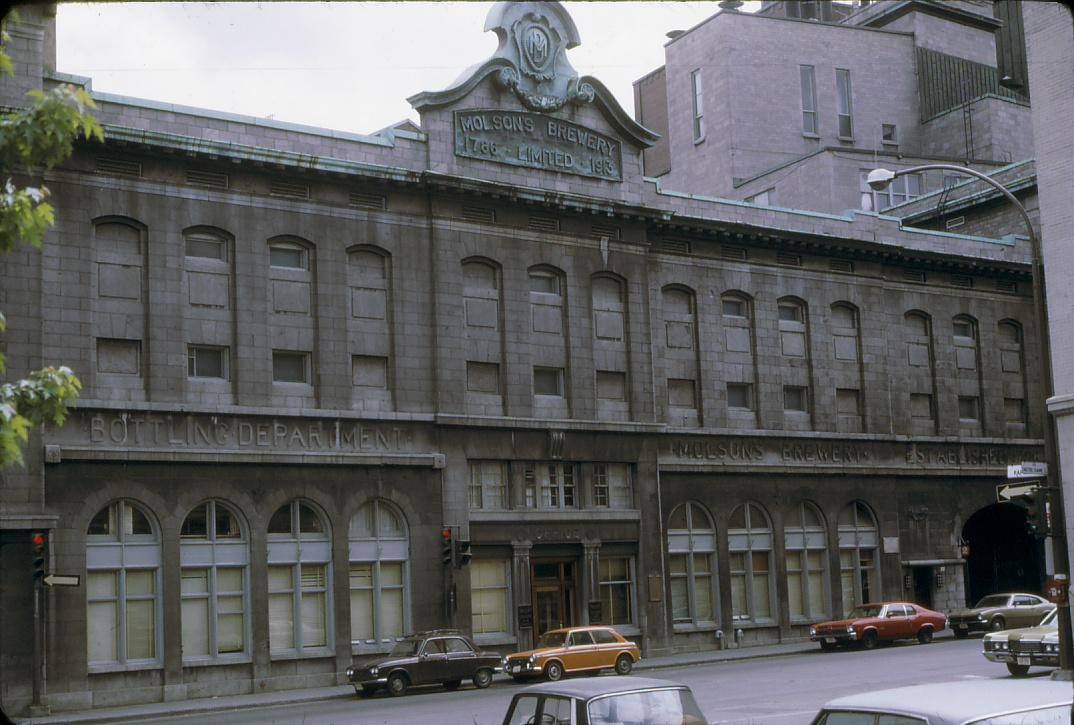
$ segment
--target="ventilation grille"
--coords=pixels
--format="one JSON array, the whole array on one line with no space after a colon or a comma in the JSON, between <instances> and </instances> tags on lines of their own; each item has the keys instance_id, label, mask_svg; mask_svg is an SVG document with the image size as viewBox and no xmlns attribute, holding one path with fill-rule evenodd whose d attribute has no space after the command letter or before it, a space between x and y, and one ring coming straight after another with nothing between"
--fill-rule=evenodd
<instances>
[{"instance_id":1,"label":"ventilation grille","mask_svg":"<svg viewBox=\"0 0 1074 725\"><path fill-rule=\"evenodd\" d=\"M722 258L731 260L742 261L747 261L747 249L744 247L723 245L720 249Z\"/></svg>"},{"instance_id":2,"label":"ventilation grille","mask_svg":"<svg viewBox=\"0 0 1074 725\"><path fill-rule=\"evenodd\" d=\"M310 199L309 185L287 183L285 182L273 182L270 186L270 196L297 199Z\"/></svg>"},{"instance_id":3,"label":"ventilation grille","mask_svg":"<svg viewBox=\"0 0 1074 725\"><path fill-rule=\"evenodd\" d=\"M97 157L96 162L96 171L100 173L133 177L140 178L142 174L142 165L138 162L111 158Z\"/></svg>"},{"instance_id":4,"label":"ventilation grille","mask_svg":"<svg viewBox=\"0 0 1074 725\"><path fill-rule=\"evenodd\" d=\"M904 269L902 273L902 277L904 281L922 284L926 282L926 275L924 271L918 270Z\"/></svg>"},{"instance_id":5,"label":"ventilation grille","mask_svg":"<svg viewBox=\"0 0 1074 725\"><path fill-rule=\"evenodd\" d=\"M229 184L229 179L227 174L213 172L193 169L186 169L186 180L188 184L203 186L219 189L227 189Z\"/></svg>"},{"instance_id":6,"label":"ventilation grille","mask_svg":"<svg viewBox=\"0 0 1074 725\"><path fill-rule=\"evenodd\" d=\"M854 270L854 265L850 260L838 259L833 259L829 260L829 269L837 272L852 273Z\"/></svg>"},{"instance_id":7,"label":"ventilation grille","mask_svg":"<svg viewBox=\"0 0 1074 725\"><path fill-rule=\"evenodd\" d=\"M598 238L606 237L609 239L617 240L621 238L621 231L619 227L612 225L595 224L591 226L591 235Z\"/></svg>"},{"instance_id":8,"label":"ventilation grille","mask_svg":"<svg viewBox=\"0 0 1074 725\"><path fill-rule=\"evenodd\" d=\"M378 210L384 210L387 206L386 196L373 193L354 191L350 191L348 203L350 206Z\"/></svg>"},{"instance_id":9,"label":"ventilation grille","mask_svg":"<svg viewBox=\"0 0 1074 725\"><path fill-rule=\"evenodd\" d=\"M950 284L955 287L964 288L973 288L973 278L967 275L951 274L950 279Z\"/></svg>"},{"instance_id":10,"label":"ventilation grille","mask_svg":"<svg viewBox=\"0 0 1074 725\"><path fill-rule=\"evenodd\" d=\"M560 221L558 218L541 215L530 215L527 221L527 227L532 230L546 232L556 232L560 231Z\"/></svg>"},{"instance_id":11,"label":"ventilation grille","mask_svg":"<svg viewBox=\"0 0 1074 725\"><path fill-rule=\"evenodd\" d=\"M475 222L494 223L496 219L494 209L486 207L463 206L461 210L461 217L468 221Z\"/></svg>"},{"instance_id":12,"label":"ventilation grille","mask_svg":"<svg viewBox=\"0 0 1074 725\"><path fill-rule=\"evenodd\" d=\"M1012 294L1017 294L1017 283L1012 281L1002 280L996 280L996 290L1003 293Z\"/></svg>"},{"instance_id":13,"label":"ventilation grille","mask_svg":"<svg viewBox=\"0 0 1074 725\"><path fill-rule=\"evenodd\" d=\"M965 225L965 216L958 216L949 219L946 221L945 226L946 230L950 230Z\"/></svg>"},{"instance_id":14,"label":"ventilation grille","mask_svg":"<svg viewBox=\"0 0 1074 725\"><path fill-rule=\"evenodd\" d=\"M800 255L786 252L776 252L776 262L781 265L798 267L802 266L802 259Z\"/></svg>"},{"instance_id":15,"label":"ventilation grille","mask_svg":"<svg viewBox=\"0 0 1074 725\"><path fill-rule=\"evenodd\" d=\"M685 240L673 239L661 239L657 241L657 247L660 251L673 253L688 254L691 252L691 246L689 242Z\"/></svg>"}]
</instances>

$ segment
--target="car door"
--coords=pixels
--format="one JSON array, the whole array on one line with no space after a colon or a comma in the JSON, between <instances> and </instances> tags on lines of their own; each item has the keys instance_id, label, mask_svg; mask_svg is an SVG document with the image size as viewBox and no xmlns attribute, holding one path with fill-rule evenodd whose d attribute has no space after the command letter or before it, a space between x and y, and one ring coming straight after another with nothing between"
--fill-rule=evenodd
<instances>
[{"instance_id":1,"label":"car door","mask_svg":"<svg viewBox=\"0 0 1074 725\"><path fill-rule=\"evenodd\" d=\"M448 661L443 638L431 638L426 641L414 667L415 673L412 677L414 684L446 681L450 679L447 675L447 665Z\"/></svg>"},{"instance_id":2,"label":"car door","mask_svg":"<svg viewBox=\"0 0 1074 725\"><path fill-rule=\"evenodd\" d=\"M569 636L567 653L565 657L564 669L571 670L586 669L600 667L599 654L594 644L591 634L587 631L573 631Z\"/></svg>"},{"instance_id":3,"label":"car door","mask_svg":"<svg viewBox=\"0 0 1074 725\"><path fill-rule=\"evenodd\" d=\"M445 681L468 679L475 673L476 654L474 650L466 640L460 637L449 637L444 640L447 659L445 670Z\"/></svg>"},{"instance_id":4,"label":"car door","mask_svg":"<svg viewBox=\"0 0 1074 725\"><path fill-rule=\"evenodd\" d=\"M890 604L885 606L882 612L877 625L879 636L881 640L892 640L900 637L900 631L905 617L905 613L901 605L896 605Z\"/></svg>"},{"instance_id":5,"label":"car door","mask_svg":"<svg viewBox=\"0 0 1074 725\"><path fill-rule=\"evenodd\" d=\"M590 630L598 653L598 656L602 667L613 667L618 653L623 649L621 644L609 630L602 629Z\"/></svg>"},{"instance_id":6,"label":"car door","mask_svg":"<svg viewBox=\"0 0 1074 725\"><path fill-rule=\"evenodd\" d=\"M1023 627L1036 626L1051 607L1051 603L1037 597L1028 595L1015 595L1012 610L1013 614L1010 627Z\"/></svg>"}]
</instances>

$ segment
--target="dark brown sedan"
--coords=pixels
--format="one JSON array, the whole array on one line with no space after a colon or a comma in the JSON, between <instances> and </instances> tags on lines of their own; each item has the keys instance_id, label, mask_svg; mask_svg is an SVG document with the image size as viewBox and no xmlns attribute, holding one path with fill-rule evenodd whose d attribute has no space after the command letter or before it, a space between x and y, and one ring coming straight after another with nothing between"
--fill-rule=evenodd
<instances>
[{"instance_id":1,"label":"dark brown sedan","mask_svg":"<svg viewBox=\"0 0 1074 725\"><path fill-rule=\"evenodd\" d=\"M452 631L439 630L409 636L399 640L389 654L361 658L345 672L358 695L367 695L384 688L391 696L401 696L411 685L440 684L450 690L458 689L463 680L471 680L476 688L488 687L495 673L502 669L502 658L498 653L479 650L467 637Z\"/></svg>"}]
</instances>

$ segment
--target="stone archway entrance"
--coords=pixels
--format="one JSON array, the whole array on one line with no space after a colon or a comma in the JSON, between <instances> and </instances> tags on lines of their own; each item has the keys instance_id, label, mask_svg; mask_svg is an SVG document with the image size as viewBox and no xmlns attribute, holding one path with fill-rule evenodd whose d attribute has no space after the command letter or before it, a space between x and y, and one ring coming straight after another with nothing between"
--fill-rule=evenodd
<instances>
[{"instance_id":1,"label":"stone archway entrance","mask_svg":"<svg viewBox=\"0 0 1074 725\"><path fill-rule=\"evenodd\" d=\"M1040 592L1042 584L1042 542L1025 532L1026 513L1024 508L1010 503L998 503L984 507L971 516L963 527L962 536L970 551L965 567L967 600L970 605L986 594L1010 591Z\"/></svg>"}]
</instances>

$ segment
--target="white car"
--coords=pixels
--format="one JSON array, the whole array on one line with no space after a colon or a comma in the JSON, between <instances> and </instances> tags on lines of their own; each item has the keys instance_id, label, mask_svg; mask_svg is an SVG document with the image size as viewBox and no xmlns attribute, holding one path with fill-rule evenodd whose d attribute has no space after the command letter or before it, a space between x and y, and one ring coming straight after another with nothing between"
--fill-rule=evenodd
<instances>
[{"instance_id":1,"label":"white car","mask_svg":"<svg viewBox=\"0 0 1074 725\"><path fill-rule=\"evenodd\" d=\"M1025 676L1031 666L1059 667L1059 642L1057 610L1053 610L1037 626L987 633L983 640L983 656L992 662L1005 663L1010 673L1015 676Z\"/></svg>"}]
</instances>

